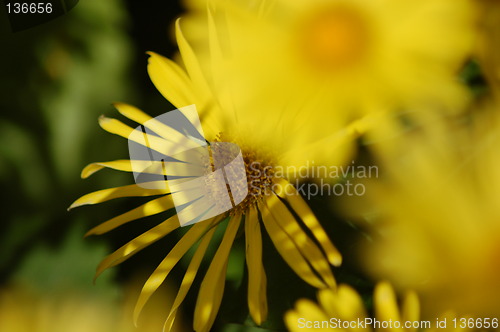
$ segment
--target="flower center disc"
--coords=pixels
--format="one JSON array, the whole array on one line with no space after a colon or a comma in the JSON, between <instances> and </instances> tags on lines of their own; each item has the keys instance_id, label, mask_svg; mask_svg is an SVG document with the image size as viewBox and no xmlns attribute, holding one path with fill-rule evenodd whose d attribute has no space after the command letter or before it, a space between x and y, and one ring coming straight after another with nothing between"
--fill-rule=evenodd
<instances>
[{"instance_id":1,"label":"flower center disc","mask_svg":"<svg viewBox=\"0 0 500 332\"><path fill-rule=\"evenodd\" d=\"M241 151L247 177L240 180L247 182L240 184L248 186L248 193L245 199L244 199L230 211L230 215L241 214L245 214L251 206L256 204L260 200L270 193L272 188L275 172L273 165L274 163L271 156L264 153L259 153L245 146L241 146ZM232 142L233 140L224 133L220 133L214 141L217 142ZM228 158L221 157L228 163L234 154L234 151L218 151L218 155L223 156L227 154ZM232 193L230 186L226 186L228 191L233 196L238 193Z\"/></svg>"},{"instance_id":2,"label":"flower center disc","mask_svg":"<svg viewBox=\"0 0 500 332\"><path fill-rule=\"evenodd\" d=\"M358 62L364 55L368 44L368 29L365 18L357 9L341 6L337 6L328 8L320 12L316 12L305 20L300 27L300 47L304 58L317 69L321 71L336 71L342 68L351 66Z\"/></svg>"}]
</instances>

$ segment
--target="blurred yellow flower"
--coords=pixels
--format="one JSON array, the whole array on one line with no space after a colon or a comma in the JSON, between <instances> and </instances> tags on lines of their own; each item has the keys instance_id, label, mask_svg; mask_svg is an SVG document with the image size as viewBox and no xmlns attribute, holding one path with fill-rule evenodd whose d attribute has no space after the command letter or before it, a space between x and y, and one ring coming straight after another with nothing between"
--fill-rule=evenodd
<instances>
[{"instance_id":1,"label":"blurred yellow flower","mask_svg":"<svg viewBox=\"0 0 500 332\"><path fill-rule=\"evenodd\" d=\"M84 294L71 294L45 295L16 287L0 290L0 331L5 332L133 332L137 330L133 325L126 309L128 305L127 300L123 303L102 298L83 295ZM141 332L156 332L161 331L163 320L160 314L164 307L159 305L155 307L150 306L145 310L141 327ZM180 324L176 324L172 331L180 332L189 330ZM163 292L157 304L164 303L169 297Z\"/></svg>"},{"instance_id":2,"label":"blurred yellow flower","mask_svg":"<svg viewBox=\"0 0 500 332\"><path fill-rule=\"evenodd\" d=\"M354 289L347 285L341 283L337 290L326 289L318 291L318 304L306 299L301 299L296 302L294 309L287 312L285 316L285 322L290 332L307 330L324 331L330 331L333 329L343 331L351 330L368 331L373 331L371 323L365 324L370 320L361 297ZM419 319L419 306L418 297L413 293L408 293L400 310L393 290L389 284L385 283L379 283L376 288L374 294L375 319L381 323L391 320L391 325L396 322L415 321ZM391 330L379 328L377 330Z\"/></svg>"},{"instance_id":3,"label":"blurred yellow flower","mask_svg":"<svg viewBox=\"0 0 500 332\"><path fill-rule=\"evenodd\" d=\"M193 104L198 107L206 140L234 142L241 148L246 167L249 195L238 205L228 212L193 225L168 254L146 282L139 297L134 314L136 319L145 303L165 280L170 272L191 247L199 243L185 274L165 324L167 331L172 326L177 310L185 298L195 278L203 258L217 228L226 226L223 238L202 281L195 309L193 326L195 331L209 331L214 322L222 300L229 253L241 227L244 231L246 246L246 260L249 275L248 290L248 305L250 314L256 324L261 324L267 318L266 276L262 262L262 246L261 225L263 224L278 252L299 277L316 288L336 287L330 264L337 266L341 263L341 256L332 244L320 224L298 192L283 179L274 175L276 147L283 146L291 136L301 137L299 132L289 134L282 122L282 113L272 111L264 117L242 112L231 103L231 95L226 95L227 90L213 77L208 81L199 66L197 58L184 38L178 22L176 32L185 70L174 62L151 52L148 69L151 79L160 92L177 108ZM73 203L71 208L83 205L101 203L115 198L141 196L160 196L132 210L107 221L91 230L87 234L102 234L131 221L164 212L173 208L174 204L168 189L147 189L135 184L121 187L106 189L85 195ZM104 259L98 268L97 274L128 259L142 249L157 241L180 227L177 215L173 216L134 239ZM81 172L84 178L103 168L132 172L132 160L118 160L90 164ZM125 104L115 104L118 111L129 119L148 127L152 118L136 108ZM103 117L99 121L102 128L127 139L134 129L117 120ZM156 127L150 129L160 135L166 135Z\"/></svg>"},{"instance_id":4,"label":"blurred yellow flower","mask_svg":"<svg viewBox=\"0 0 500 332\"><path fill-rule=\"evenodd\" d=\"M340 284L337 290L327 289L320 290L317 295L318 304L306 299L301 299L296 302L294 309L287 312L285 316L285 322L290 332L297 332L306 330L323 331L337 330L342 331L397 331L401 330L414 331L424 330L429 331L436 331L443 329L450 331L462 331L473 330L466 327L461 329L460 317L453 321L454 317L451 313L440 316L434 321L420 320L420 304L416 292L407 292L400 305L390 284L386 282L381 282L376 285L373 296L374 315L370 318L361 297L351 286ZM439 328L437 322L441 322Z\"/></svg>"},{"instance_id":5,"label":"blurred yellow flower","mask_svg":"<svg viewBox=\"0 0 500 332\"><path fill-rule=\"evenodd\" d=\"M360 251L360 257L375 278L387 278L398 287L415 289L420 295L428 316L450 309L460 314L474 315L478 317L498 317L500 310L498 299L500 295L499 241L500 237L500 206L497 201L500 194L500 156L498 152L500 127L499 106L484 110L476 110L468 124L444 123L435 119L427 119L425 127L406 132L395 140L381 142L371 147L381 164L384 181L370 183L367 188L369 225L373 231L373 241ZM358 211L362 210L358 202Z\"/></svg>"},{"instance_id":6,"label":"blurred yellow flower","mask_svg":"<svg viewBox=\"0 0 500 332\"><path fill-rule=\"evenodd\" d=\"M413 109L434 101L455 112L467 97L466 89L458 83L456 74L472 51L474 31L475 8L469 0L425 0L421 1L397 0L368 1L364 0L305 0L233 1L217 0L207 1L190 0L190 5L193 9L187 34L195 40L198 48L211 52L206 35L217 35L223 42L228 60L225 65L216 67L220 75L247 97L246 103L254 109L266 112L276 109L285 109L289 117L300 123L312 123L311 130L303 130L312 138L318 139L342 129L353 120L362 118L365 114ZM323 154L332 159L335 151L327 144L322 144ZM208 24L214 24L214 29L203 29L202 16L208 16Z\"/></svg>"}]
</instances>

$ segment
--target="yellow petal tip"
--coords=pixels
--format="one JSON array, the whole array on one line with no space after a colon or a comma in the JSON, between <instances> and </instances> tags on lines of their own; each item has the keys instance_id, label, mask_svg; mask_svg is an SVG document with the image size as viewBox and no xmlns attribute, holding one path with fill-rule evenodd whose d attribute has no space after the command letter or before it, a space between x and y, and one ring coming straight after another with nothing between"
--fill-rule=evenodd
<instances>
[{"instance_id":1,"label":"yellow petal tip","mask_svg":"<svg viewBox=\"0 0 500 332\"><path fill-rule=\"evenodd\" d=\"M105 130L106 130L106 125L112 121L112 119L107 117L103 115L100 115L98 119L99 126Z\"/></svg>"},{"instance_id":2,"label":"yellow petal tip","mask_svg":"<svg viewBox=\"0 0 500 332\"><path fill-rule=\"evenodd\" d=\"M80 175L82 179L86 179L87 178L102 168L96 168L96 166L95 162L84 167L84 169L82 170Z\"/></svg>"},{"instance_id":3,"label":"yellow petal tip","mask_svg":"<svg viewBox=\"0 0 500 332\"><path fill-rule=\"evenodd\" d=\"M124 103L122 102L114 102L113 101L112 106L118 109L120 107L124 105Z\"/></svg>"},{"instance_id":4,"label":"yellow petal tip","mask_svg":"<svg viewBox=\"0 0 500 332\"><path fill-rule=\"evenodd\" d=\"M85 205L80 202L79 203L80 199L78 199L72 203L67 209L67 211L69 211L77 207L79 207L83 205Z\"/></svg>"},{"instance_id":5,"label":"yellow petal tip","mask_svg":"<svg viewBox=\"0 0 500 332\"><path fill-rule=\"evenodd\" d=\"M335 255L333 255L329 260L332 265L336 267L338 267L342 265L342 256L339 254Z\"/></svg>"},{"instance_id":6,"label":"yellow petal tip","mask_svg":"<svg viewBox=\"0 0 500 332\"><path fill-rule=\"evenodd\" d=\"M160 55L152 51L148 51L145 53L151 57L157 57Z\"/></svg>"}]
</instances>

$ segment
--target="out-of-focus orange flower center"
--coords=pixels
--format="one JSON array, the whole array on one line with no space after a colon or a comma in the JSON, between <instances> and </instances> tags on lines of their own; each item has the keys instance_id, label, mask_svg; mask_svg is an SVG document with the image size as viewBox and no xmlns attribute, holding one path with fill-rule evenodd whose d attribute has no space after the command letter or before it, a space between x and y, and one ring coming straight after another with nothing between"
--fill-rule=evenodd
<instances>
[{"instance_id":1,"label":"out-of-focus orange flower center","mask_svg":"<svg viewBox=\"0 0 500 332\"><path fill-rule=\"evenodd\" d=\"M368 44L368 37L369 33L366 20L364 16L354 8L339 6L335 6L315 13L307 18L300 27L300 42L299 46L304 57L308 62L321 71L336 71L340 69L354 65L365 55Z\"/></svg>"}]
</instances>

